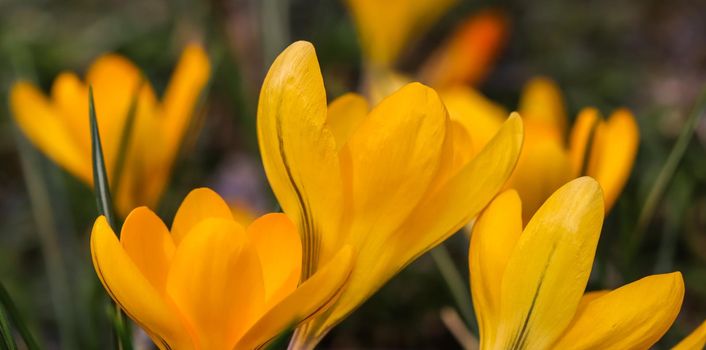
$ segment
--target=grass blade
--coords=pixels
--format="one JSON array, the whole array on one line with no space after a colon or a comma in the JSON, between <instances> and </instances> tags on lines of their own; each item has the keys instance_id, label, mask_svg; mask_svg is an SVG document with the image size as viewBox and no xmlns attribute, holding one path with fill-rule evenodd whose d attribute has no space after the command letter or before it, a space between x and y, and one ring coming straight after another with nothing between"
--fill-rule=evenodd
<instances>
[{"instance_id":1,"label":"grass blade","mask_svg":"<svg viewBox=\"0 0 706 350\"><path fill-rule=\"evenodd\" d=\"M5 323L1 327L7 327L7 332L10 329L8 319L12 322L22 338L28 350L39 350L40 348L20 315L19 311L16 307L9 294L2 283L0 283L0 313L4 312L7 314L7 318L0 314L0 318L5 319L0 321ZM5 338L5 329L1 330L3 338ZM10 341L15 344L10 332ZM12 346L10 349L14 349Z\"/></svg>"},{"instance_id":2,"label":"grass blade","mask_svg":"<svg viewBox=\"0 0 706 350\"><path fill-rule=\"evenodd\" d=\"M634 231L628 242L627 251L627 262L631 261L634 254L640 246L646 230L653 218L656 210L684 155L698 123L706 112L706 86L693 108L683 128L664 165L660 171L648 195L642 208Z\"/></svg>"},{"instance_id":3,"label":"grass blade","mask_svg":"<svg viewBox=\"0 0 706 350\"><path fill-rule=\"evenodd\" d=\"M12 335L12 332L10 327L8 318L3 306L0 304L0 334L2 349L12 350L16 350L17 348L16 344Z\"/></svg>"},{"instance_id":4,"label":"grass blade","mask_svg":"<svg viewBox=\"0 0 706 350\"><path fill-rule=\"evenodd\" d=\"M92 86L89 86L89 113L91 136L94 189L96 196L97 204L100 214L105 216L111 227L115 230L116 227L113 213L112 200L109 185L102 148L96 113ZM118 231L115 233L119 235Z\"/></svg>"},{"instance_id":5,"label":"grass blade","mask_svg":"<svg viewBox=\"0 0 706 350\"><path fill-rule=\"evenodd\" d=\"M121 233L116 228L113 212L112 199L107 175L98 125L92 86L89 86L89 113L91 136L93 177L94 181L94 190L96 197L97 204L100 214L105 216L109 224L113 229L117 236ZM116 313L114 319L114 328L117 336L116 338L117 348L120 350L132 350L131 329L122 312L116 304Z\"/></svg>"}]
</instances>

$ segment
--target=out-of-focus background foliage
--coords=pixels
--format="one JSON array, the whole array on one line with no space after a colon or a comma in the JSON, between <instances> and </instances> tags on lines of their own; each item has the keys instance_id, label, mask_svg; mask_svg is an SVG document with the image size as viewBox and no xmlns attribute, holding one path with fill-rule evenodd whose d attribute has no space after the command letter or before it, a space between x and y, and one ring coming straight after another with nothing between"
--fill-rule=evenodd
<instances>
[{"instance_id":1,"label":"out-of-focus background foliage","mask_svg":"<svg viewBox=\"0 0 706 350\"><path fill-rule=\"evenodd\" d=\"M635 167L619 202L606 220L589 289L610 288L654 272L683 271L687 289L683 309L674 327L661 342L662 347L673 345L706 317L706 121L702 120L657 206L640 231L637 226L640 213L706 79L706 3L686 0L580 1L540 0L530 2L517 0L462 1L405 51L399 67L412 72L439 41L467 16L480 9L494 7L505 11L511 23L509 40L487 80L479 87L482 92L511 109L515 107L523 84L531 77L540 74L554 78L564 91L571 119L582 106L594 105L605 113L624 105L633 110L640 126L641 140ZM330 98L358 88L361 56L353 25L341 2L332 0L289 0L177 1L0 0L0 94L7 107L8 89L17 78L31 79L47 91L58 72L68 69L81 73L99 54L110 51L126 55L141 68L160 93L184 44L195 39L205 44L214 68L209 91L201 112L205 115L203 127L180 157L167 194L158 211L168 220L189 188L211 186L231 201L261 212L277 210L258 160L255 126L258 88L271 61L288 43L301 38L315 43ZM88 245L89 230L96 215L95 201L90 190L45 158L17 130L6 107L0 109L0 276L33 330L48 349L106 348L110 341L106 299L91 266ZM336 348L452 348L458 345L440 320L439 308L455 304L433 261L425 256L409 267L327 337L322 346ZM467 239L460 234L446 243L461 273L467 275Z\"/></svg>"}]
</instances>

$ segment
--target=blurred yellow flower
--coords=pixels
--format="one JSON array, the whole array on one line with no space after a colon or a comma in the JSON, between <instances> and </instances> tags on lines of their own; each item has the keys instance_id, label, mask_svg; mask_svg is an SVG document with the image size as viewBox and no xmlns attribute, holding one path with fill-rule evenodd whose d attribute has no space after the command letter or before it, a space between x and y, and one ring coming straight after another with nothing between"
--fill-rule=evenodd
<instances>
[{"instance_id":1,"label":"blurred yellow flower","mask_svg":"<svg viewBox=\"0 0 706 350\"><path fill-rule=\"evenodd\" d=\"M91 249L95 270L108 293L130 318L143 328L160 349L256 349L315 313L334 298L348 279L353 255L349 246L338 250L330 262L298 287L301 270L301 241L294 225L284 214L268 214L257 219L245 229L232 218L230 209L220 196L208 189L202 188L193 191L185 198L176 215L170 232L162 221L145 206L132 211L125 221L119 240L102 216L96 220L91 237Z\"/></svg>"},{"instance_id":2,"label":"blurred yellow flower","mask_svg":"<svg viewBox=\"0 0 706 350\"><path fill-rule=\"evenodd\" d=\"M591 176L599 182L604 192L606 211L610 210L615 203L631 172L639 142L639 130L631 111L623 108L615 110L608 119L603 119L595 108L585 108L580 112L567 140L567 119L562 95L555 83L547 78L539 77L530 81L524 89L519 108L525 127L525 139L520 159L506 187L516 189L523 201L523 218L526 223L551 193L570 180L583 175ZM464 126L470 135L475 148L481 147L497 131L504 121L504 109L480 97L472 96L465 90L445 93L443 97L451 116Z\"/></svg>"},{"instance_id":3,"label":"blurred yellow flower","mask_svg":"<svg viewBox=\"0 0 706 350\"><path fill-rule=\"evenodd\" d=\"M593 178L581 177L570 182L554 192L534 215L523 230L521 199L515 191L509 190L501 194L485 209L476 222L471 238L469 260L472 296L480 329L480 349L647 349L660 339L674 321L680 309L684 293L683 279L679 272L649 276L611 291L584 292L592 266L604 216L604 202L599 184Z\"/></svg>"},{"instance_id":4,"label":"blurred yellow flower","mask_svg":"<svg viewBox=\"0 0 706 350\"><path fill-rule=\"evenodd\" d=\"M396 71L395 66L401 53L415 37L421 34L452 7L456 4L457 0L421 0L405 1L347 0L346 3L351 13L358 32L364 60L364 87L367 97L375 104L411 80L419 80L436 89L440 89L467 84L475 85L486 76L506 40L508 24L506 17L498 10L486 10L475 13L463 20L460 24L438 48L422 63L418 72L412 75L417 78L410 78Z\"/></svg>"},{"instance_id":5,"label":"blurred yellow flower","mask_svg":"<svg viewBox=\"0 0 706 350\"><path fill-rule=\"evenodd\" d=\"M131 106L136 102L135 117L120 177L118 189L114 192L117 209L124 216L133 208L142 205L155 207L168 181L171 168L189 124L199 97L209 78L210 68L207 56L199 45L188 45L184 51L160 103L149 83L145 81L140 70L124 57L114 54L103 55L94 62L86 73L85 82L72 72L62 72L54 81L50 96L46 96L36 87L27 81L19 81L12 86L10 97L12 114L19 127L32 143L50 158L76 177L88 184L92 184L92 171L88 108L88 84L93 86L98 120L107 170L113 188L120 146Z\"/></svg>"},{"instance_id":6,"label":"blurred yellow flower","mask_svg":"<svg viewBox=\"0 0 706 350\"><path fill-rule=\"evenodd\" d=\"M440 98L434 90L418 83L406 85L371 110L363 97L349 93L333 101L328 107L322 78L314 49L310 43L298 42L288 47L274 62L263 84L258 109L258 136L263 163L270 184L283 210L297 225L303 241L303 281L322 268L343 245L354 246L357 256L350 279L338 299L325 312L297 330L296 347L311 348L328 331L366 300L394 275L416 258L444 240L472 219L500 190L514 167L522 140L522 124L518 116L511 116L482 150L472 157L468 136L460 124L450 120Z\"/></svg>"}]
</instances>

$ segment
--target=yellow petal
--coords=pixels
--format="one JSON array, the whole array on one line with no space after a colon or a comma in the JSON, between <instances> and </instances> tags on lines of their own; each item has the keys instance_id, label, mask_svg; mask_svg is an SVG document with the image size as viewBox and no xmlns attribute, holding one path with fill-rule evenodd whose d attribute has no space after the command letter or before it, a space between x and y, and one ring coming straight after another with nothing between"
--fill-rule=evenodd
<instances>
[{"instance_id":1,"label":"yellow petal","mask_svg":"<svg viewBox=\"0 0 706 350\"><path fill-rule=\"evenodd\" d=\"M339 97L329 104L326 124L333 134L336 140L337 149L340 150L367 115L368 111L368 102L360 95L353 93L348 93Z\"/></svg>"},{"instance_id":2,"label":"yellow petal","mask_svg":"<svg viewBox=\"0 0 706 350\"><path fill-rule=\"evenodd\" d=\"M519 108L519 112L528 122L540 125L544 128L555 130L557 135L564 135L566 128L566 111L562 95L560 90L556 83L549 79L544 77L536 77L529 81L525 86L522 93Z\"/></svg>"},{"instance_id":3,"label":"yellow petal","mask_svg":"<svg viewBox=\"0 0 706 350\"><path fill-rule=\"evenodd\" d=\"M163 349L171 348L186 349L191 349L195 348L187 326L182 324L182 319L177 312L163 299L161 295L145 277L123 249L115 235L107 223L105 217L101 216L95 222L91 236L91 250L94 267L107 292L126 313L132 319L151 336L152 340Z\"/></svg>"},{"instance_id":4,"label":"yellow petal","mask_svg":"<svg viewBox=\"0 0 706 350\"><path fill-rule=\"evenodd\" d=\"M587 177L581 177L568 183L555 192L536 213L526 226L507 264L503 278L501 290L499 326L493 346L497 348L512 348L543 349L554 343L571 321L583 294L591 269L604 216L603 201L600 187L596 181Z\"/></svg>"},{"instance_id":5,"label":"yellow petal","mask_svg":"<svg viewBox=\"0 0 706 350\"><path fill-rule=\"evenodd\" d=\"M358 248L358 254L349 285L343 292L330 316L317 332L323 333L332 327L366 300L394 275L411 262L453 234L474 217L499 191L510 173L517 159L522 141L522 122L518 116L511 116L496 135L483 150L436 191L422 199L403 226L385 240L369 240L377 244Z\"/></svg>"},{"instance_id":6,"label":"yellow petal","mask_svg":"<svg viewBox=\"0 0 706 350\"><path fill-rule=\"evenodd\" d=\"M69 128L69 123L61 118L42 93L35 87L29 83L21 81L13 85L10 92L10 105L14 119L19 127L31 142L51 159L75 176L87 183L92 183L92 170L90 160L90 154L82 150L80 145L75 139Z\"/></svg>"},{"instance_id":7,"label":"yellow petal","mask_svg":"<svg viewBox=\"0 0 706 350\"><path fill-rule=\"evenodd\" d=\"M462 124L471 137L474 149L479 150L483 148L492 138L499 129L505 120L508 114L505 109L501 106L488 99L477 91L467 87L458 86L451 89L442 90L441 96L448 110L450 118Z\"/></svg>"},{"instance_id":8,"label":"yellow petal","mask_svg":"<svg viewBox=\"0 0 706 350\"><path fill-rule=\"evenodd\" d=\"M120 241L125 251L142 273L146 279L150 281L155 289L161 293L165 291L167 275L175 247L174 242L166 226L158 216L146 207L139 207L132 211L126 218L122 228Z\"/></svg>"},{"instance_id":9,"label":"yellow petal","mask_svg":"<svg viewBox=\"0 0 706 350\"><path fill-rule=\"evenodd\" d=\"M673 346L672 350L702 350L706 345L706 322L703 322L701 325L685 338L674 347Z\"/></svg>"},{"instance_id":10,"label":"yellow petal","mask_svg":"<svg viewBox=\"0 0 706 350\"><path fill-rule=\"evenodd\" d=\"M279 302L296 288L300 278L302 258L301 241L295 226L285 214L274 213L265 215L255 220L247 229L247 234L257 251L263 271L266 304L271 306Z\"/></svg>"},{"instance_id":11,"label":"yellow petal","mask_svg":"<svg viewBox=\"0 0 706 350\"><path fill-rule=\"evenodd\" d=\"M560 144L551 139L533 143L526 140L516 167L508 182L507 187L516 189L519 194L523 204L523 222L527 222L547 198L556 190L572 178L571 164L567 154Z\"/></svg>"},{"instance_id":12,"label":"yellow petal","mask_svg":"<svg viewBox=\"0 0 706 350\"><path fill-rule=\"evenodd\" d=\"M350 246L345 246L326 264L311 277L273 308L261 317L257 322L242 338L235 348L244 350L258 348L281 333L325 309L326 305L330 304L344 286L349 276L353 261L353 252Z\"/></svg>"},{"instance_id":13,"label":"yellow petal","mask_svg":"<svg viewBox=\"0 0 706 350\"><path fill-rule=\"evenodd\" d=\"M279 55L268 72L262 87L258 109L258 139L263 163L270 185L285 213L295 222L302 237L303 255L303 265L302 278L305 279L312 274L319 261L321 251L333 251L328 248L330 238L324 235L328 232L336 232L342 209L342 183L336 141L331 131L326 127L327 109L323 82L313 46L306 42L295 42Z\"/></svg>"},{"instance_id":14,"label":"yellow petal","mask_svg":"<svg viewBox=\"0 0 706 350\"><path fill-rule=\"evenodd\" d=\"M196 332L199 349L231 349L248 328L256 321L256 317L264 310L264 291L262 272L256 250L250 244L242 227L233 221L219 218L207 219L196 225L177 247L167 279L167 292L186 319L190 321Z\"/></svg>"},{"instance_id":15,"label":"yellow petal","mask_svg":"<svg viewBox=\"0 0 706 350\"><path fill-rule=\"evenodd\" d=\"M606 210L610 210L623 188L631 172L639 142L639 131L633 115L626 109L620 109L615 111L607 121L598 125L596 129L587 172L586 174L595 178L601 185L605 194Z\"/></svg>"},{"instance_id":16,"label":"yellow petal","mask_svg":"<svg viewBox=\"0 0 706 350\"><path fill-rule=\"evenodd\" d=\"M505 41L507 36L508 21L502 13L492 10L486 10L473 14L463 21L444 44L431 57L421 68L421 79L436 88L465 84L475 85L480 82L487 74Z\"/></svg>"},{"instance_id":17,"label":"yellow petal","mask_svg":"<svg viewBox=\"0 0 706 350\"><path fill-rule=\"evenodd\" d=\"M588 303L583 310L578 311L571 324L561 338L553 347L557 349L647 349L656 343L671 326L680 310L684 293L684 287L683 280L679 271L674 273L649 276L598 297Z\"/></svg>"},{"instance_id":18,"label":"yellow petal","mask_svg":"<svg viewBox=\"0 0 706 350\"><path fill-rule=\"evenodd\" d=\"M363 245L377 245L400 226L426 192L439 167L446 128L447 114L443 104L434 90L417 83L413 83L406 86L386 99L373 109L368 117L350 138L348 144L350 150L352 166L352 214L355 218L351 223L349 238L346 242L352 244L357 248Z\"/></svg>"},{"instance_id":19,"label":"yellow petal","mask_svg":"<svg viewBox=\"0 0 706 350\"><path fill-rule=\"evenodd\" d=\"M75 74L68 72L61 72L55 79L52 85L51 92L51 99L56 112L65 123L68 130L72 135L73 139L84 154L90 154L91 146L88 113L88 91L86 86Z\"/></svg>"},{"instance_id":20,"label":"yellow petal","mask_svg":"<svg viewBox=\"0 0 706 350\"><path fill-rule=\"evenodd\" d=\"M592 144L595 129L600 122L600 116L598 112L595 108L584 108L579 114L575 123L572 129L569 141L569 145L570 155L574 176L581 176L585 172L587 165L586 158L591 142Z\"/></svg>"},{"instance_id":21,"label":"yellow petal","mask_svg":"<svg viewBox=\"0 0 706 350\"><path fill-rule=\"evenodd\" d=\"M346 2L355 22L362 50L367 59L375 64L386 66L393 65L399 54L405 47L409 40L432 24L454 4L457 0L389 0L385 1L369 0L348 0Z\"/></svg>"},{"instance_id":22,"label":"yellow petal","mask_svg":"<svg viewBox=\"0 0 706 350\"><path fill-rule=\"evenodd\" d=\"M178 246L182 239L197 225L202 221L208 218L220 218L233 220L232 214L230 209L223 199L216 193L212 190L207 188L199 188L191 191L183 201L180 206L175 216L171 229L172 237Z\"/></svg>"},{"instance_id":23,"label":"yellow petal","mask_svg":"<svg viewBox=\"0 0 706 350\"><path fill-rule=\"evenodd\" d=\"M502 279L507 263L522 232L521 200L515 190L509 190L502 193L492 201L475 222L470 244L469 263L472 299L477 318L479 322L481 348L486 348L488 344L492 344L498 324L498 319L500 308L500 298Z\"/></svg>"},{"instance_id":24,"label":"yellow petal","mask_svg":"<svg viewBox=\"0 0 706 350\"><path fill-rule=\"evenodd\" d=\"M197 102L210 76L210 66L208 58L202 47L196 44L190 44L184 48L178 63L163 97L163 131L165 135L165 151L171 163L179 148L181 141L194 113Z\"/></svg>"},{"instance_id":25,"label":"yellow petal","mask_svg":"<svg viewBox=\"0 0 706 350\"><path fill-rule=\"evenodd\" d=\"M112 174L119 148L124 125L129 113L130 106L134 95L141 84L150 85L144 82L140 71L134 64L124 57L114 54L106 54L95 60L89 68L86 77L86 82L93 87L96 111L108 174ZM139 104L148 104L154 106L156 99L150 87L143 90L147 97Z\"/></svg>"}]
</instances>

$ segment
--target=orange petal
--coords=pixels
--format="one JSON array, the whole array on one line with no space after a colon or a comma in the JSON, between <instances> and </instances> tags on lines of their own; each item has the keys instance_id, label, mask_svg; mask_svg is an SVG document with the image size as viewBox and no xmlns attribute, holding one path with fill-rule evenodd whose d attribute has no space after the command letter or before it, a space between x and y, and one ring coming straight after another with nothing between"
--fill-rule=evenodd
<instances>
[{"instance_id":1,"label":"orange petal","mask_svg":"<svg viewBox=\"0 0 706 350\"><path fill-rule=\"evenodd\" d=\"M452 33L450 37L431 57L424 65L420 73L423 81L427 82L435 88L439 88L463 84L475 85L485 78L506 40L508 29L508 20L501 12L493 10L486 10L474 14L464 20L458 28Z\"/></svg>"},{"instance_id":2,"label":"orange petal","mask_svg":"<svg viewBox=\"0 0 706 350\"><path fill-rule=\"evenodd\" d=\"M233 219L231 211L225 201L216 193L212 190L207 188L198 188L190 192L181 204L175 216L171 231L173 240L178 246L182 239L197 225L202 221L209 218L214 218Z\"/></svg>"},{"instance_id":3,"label":"orange petal","mask_svg":"<svg viewBox=\"0 0 706 350\"><path fill-rule=\"evenodd\" d=\"M175 247L174 242L166 226L159 217L146 207L139 207L131 212L125 220L122 228L120 241L125 251L142 273L152 284L157 291L164 294L167 275Z\"/></svg>"},{"instance_id":4,"label":"orange petal","mask_svg":"<svg viewBox=\"0 0 706 350\"><path fill-rule=\"evenodd\" d=\"M254 221L247 229L247 234L257 251L263 271L266 304L272 306L279 302L296 288L300 278L302 259L302 251L300 237L293 223L285 214L273 213L262 216Z\"/></svg>"},{"instance_id":5,"label":"orange petal","mask_svg":"<svg viewBox=\"0 0 706 350\"><path fill-rule=\"evenodd\" d=\"M197 335L197 342L200 349L231 349L252 324L256 321L264 306L264 291L262 272L256 250L250 244L242 227L233 221L219 218L211 218L202 221L192 229L192 233L186 236L176 249L167 281L167 292L186 319L190 321Z\"/></svg>"},{"instance_id":6,"label":"orange petal","mask_svg":"<svg viewBox=\"0 0 706 350\"><path fill-rule=\"evenodd\" d=\"M134 321L149 334L154 342L162 349L193 349L194 345L188 328L181 322L185 322L180 316L177 310L173 309L169 304L147 279L124 250L104 217L100 216L95 222L91 236L91 250L94 268L107 292L126 313Z\"/></svg>"}]
</instances>

